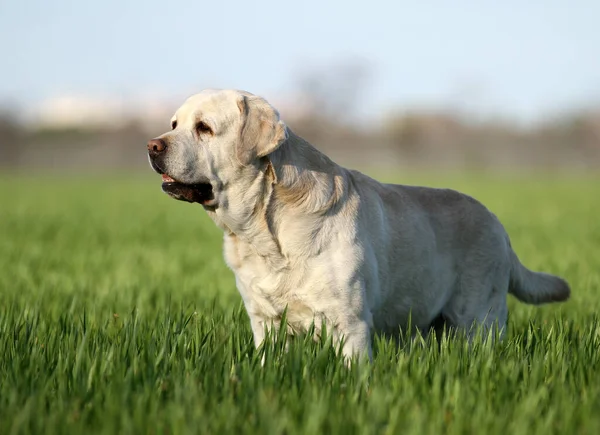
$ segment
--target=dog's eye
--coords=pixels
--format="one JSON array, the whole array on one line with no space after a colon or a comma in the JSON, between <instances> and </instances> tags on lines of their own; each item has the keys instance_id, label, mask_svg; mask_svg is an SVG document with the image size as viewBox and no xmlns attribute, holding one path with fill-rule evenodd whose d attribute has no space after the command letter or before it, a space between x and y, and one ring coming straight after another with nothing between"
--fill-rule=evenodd
<instances>
[{"instance_id":1,"label":"dog's eye","mask_svg":"<svg viewBox=\"0 0 600 435\"><path fill-rule=\"evenodd\" d=\"M177 127L177 121L175 120L176 121L172 121L171 126L173 130Z\"/></svg>"},{"instance_id":2,"label":"dog's eye","mask_svg":"<svg viewBox=\"0 0 600 435\"><path fill-rule=\"evenodd\" d=\"M212 134L212 130L205 122L201 121L199 121L196 125L196 130L198 134L207 133L208 133Z\"/></svg>"}]
</instances>

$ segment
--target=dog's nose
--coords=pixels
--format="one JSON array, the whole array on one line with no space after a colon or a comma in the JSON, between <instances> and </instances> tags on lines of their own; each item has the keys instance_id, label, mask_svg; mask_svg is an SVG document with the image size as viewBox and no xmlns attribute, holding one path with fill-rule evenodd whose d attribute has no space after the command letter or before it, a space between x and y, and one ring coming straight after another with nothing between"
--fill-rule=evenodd
<instances>
[{"instance_id":1,"label":"dog's nose","mask_svg":"<svg viewBox=\"0 0 600 435\"><path fill-rule=\"evenodd\" d=\"M150 153L157 154L166 150L167 146L165 142L162 139L158 138L159 139L154 139L150 140L147 144L147 148Z\"/></svg>"}]
</instances>

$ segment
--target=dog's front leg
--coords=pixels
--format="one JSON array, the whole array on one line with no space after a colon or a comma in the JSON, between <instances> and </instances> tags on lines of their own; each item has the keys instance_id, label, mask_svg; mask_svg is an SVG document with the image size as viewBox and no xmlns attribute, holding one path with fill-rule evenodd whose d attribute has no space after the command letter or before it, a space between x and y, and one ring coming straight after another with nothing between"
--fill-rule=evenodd
<instances>
[{"instance_id":1,"label":"dog's front leg","mask_svg":"<svg viewBox=\"0 0 600 435\"><path fill-rule=\"evenodd\" d=\"M264 341L266 333L266 324L263 319L258 316L249 313L251 328L253 333L253 337L255 348L257 349L261 346ZM263 353L261 360L261 366L264 366L265 362L265 354Z\"/></svg>"},{"instance_id":2,"label":"dog's front leg","mask_svg":"<svg viewBox=\"0 0 600 435\"><path fill-rule=\"evenodd\" d=\"M251 328L253 332L253 337L256 350L262 345L265 339L267 333L279 331L280 327L279 322L274 321L272 320L268 321L261 317L256 315L250 315ZM287 351L289 344L286 336L285 347L285 351ZM265 354L262 355L261 363L264 367L265 359Z\"/></svg>"},{"instance_id":3,"label":"dog's front leg","mask_svg":"<svg viewBox=\"0 0 600 435\"><path fill-rule=\"evenodd\" d=\"M334 331L334 338L339 344L339 340L343 341L342 353L347 364L349 364L354 357L358 357L359 360L368 359L372 363L372 348L371 329L367 320L359 318L355 318L345 323L343 326L338 324Z\"/></svg>"},{"instance_id":4,"label":"dog's front leg","mask_svg":"<svg viewBox=\"0 0 600 435\"><path fill-rule=\"evenodd\" d=\"M265 338L266 324L263 319L255 315L250 315L250 319L251 327L253 334L254 343L257 350L263 342Z\"/></svg>"}]
</instances>

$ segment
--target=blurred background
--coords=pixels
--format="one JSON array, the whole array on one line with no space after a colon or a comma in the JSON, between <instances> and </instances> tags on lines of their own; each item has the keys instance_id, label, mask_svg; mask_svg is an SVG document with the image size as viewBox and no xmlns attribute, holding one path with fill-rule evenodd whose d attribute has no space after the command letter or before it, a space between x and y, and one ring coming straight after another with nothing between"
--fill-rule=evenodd
<instances>
[{"instance_id":1,"label":"blurred background","mask_svg":"<svg viewBox=\"0 0 600 435\"><path fill-rule=\"evenodd\" d=\"M145 153L145 141L169 129L169 118L186 97L206 87L243 89L265 97L276 107L289 126L340 163L354 167L413 167L490 170L557 169L596 170L600 163L600 3L592 0L471 1L433 2L397 1L211 1L105 0L101 2L22 0L0 0L0 168L7 170L149 170Z\"/></svg>"}]
</instances>

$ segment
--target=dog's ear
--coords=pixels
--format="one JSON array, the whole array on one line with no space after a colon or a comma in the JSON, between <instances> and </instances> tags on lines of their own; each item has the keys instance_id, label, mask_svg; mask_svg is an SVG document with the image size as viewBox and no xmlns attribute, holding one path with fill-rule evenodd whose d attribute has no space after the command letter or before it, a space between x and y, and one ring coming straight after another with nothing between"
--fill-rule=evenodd
<instances>
[{"instance_id":1,"label":"dog's ear","mask_svg":"<svg viewBox=\"0 0 600 435\"><path fill-rule=\"evenodd\" d=\"M237 148L237 158L242 165L247 165L254 159L264 157L276 150L288 137L286 125L279 118L278 112L262 98L243 95L238 102L238 106L242 119L239 142Z\"/></svg>"}]
</instances>

